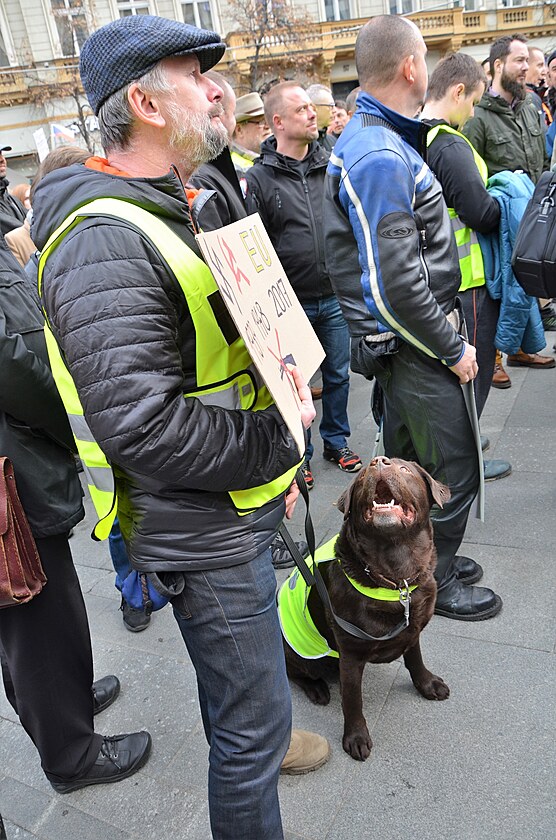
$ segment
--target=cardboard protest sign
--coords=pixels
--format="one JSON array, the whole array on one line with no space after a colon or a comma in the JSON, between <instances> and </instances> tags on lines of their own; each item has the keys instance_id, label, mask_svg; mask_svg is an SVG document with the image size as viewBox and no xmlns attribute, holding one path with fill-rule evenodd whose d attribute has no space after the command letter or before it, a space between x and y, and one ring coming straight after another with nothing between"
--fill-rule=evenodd
<instances>
[{"instance_id":1,"label":"cardboard protest sign","mask_svg":"<svg viewBox=\"0 0 556 840\"><path fill-rule=\"evenodd\" d=\"M246 345L257 368L298 445L301 456L305 448L303 431L300 416L300 403L289 365L297 365L308 383L326 355L288 280L258 213L244 219L209 233L198 234L197 240L237 328Z\"/></svg>"}]
</instances>

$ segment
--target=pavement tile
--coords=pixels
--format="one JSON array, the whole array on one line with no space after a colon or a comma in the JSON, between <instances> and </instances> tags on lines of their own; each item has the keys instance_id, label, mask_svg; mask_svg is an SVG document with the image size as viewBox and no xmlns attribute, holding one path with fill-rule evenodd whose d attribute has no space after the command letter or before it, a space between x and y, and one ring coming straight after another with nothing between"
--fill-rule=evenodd
<instances>
[{"instance_id":1,"label":"pavement tile","mask_svg":"<svg viewBox=\"0 0 556 840\"><path fill-rule=\"evenodd\" d=\"M548 594L553 591L553 551L547 548L531 557L521 549L484 545L472 545L463 543L462 553L472 557L483 566L484 576L478 585L492 588L503 600L503 609L494 619L476 622L461 622L438 616L433 617L430 627L451 637L458 636L484 640L485 642L546 651L552 651L556 635L556 625L553 600Z\"/></svg>"},{"instance_id":2,"label":"pavement tile","mask_svg":"<svg viewBox=\"0 0 556 840\"><path fill-rule=\"evenodd\" d=\"M527 558L532 558L534 552L543 554L547 546L554 545L556 538L555 519L548 513L554 509L555 498L555 481L554 474L549 472L527 472L515 470L509 477L486 484L486 508L485 523L470 518L465 535L466 542L525 549Z\"/></svg>"},{"instance_id":3,"label":"pavement tile","mask_svg":"<svg viewBox=\"0 0 556 840\"><path fill-rule=\"evenodd\" d=\"M506 840L510 837L532 840L547 836L553 829L552 789L554 762L550 731L544 723L553 716L555 703L555 678L549 654L501 647L452 637L447 644L436 638L434 660L444 651L451 657L441 672L451 686L451 698L441 703L428 702L414 693L392 691L379 722L372 732L375 744L370 758L350 781L349 793L326 837L342 840L380 836L382 840L412 840L418 838L469 840Z\"/></svg>"},{"instance_id":4,"label":"pavement tile","mask_svg":"<svg viewBox=\"0 0 556 840\"><path fill-rule=\"evenodd\" d=\"M42 770L38 754L26 733L19 723L0 718L0 772L16 781L42 792L52 793L52 789ZM0 812L4 815L3 804L3 798L0 794Z\"/></svg>"},{"instance_id":5,"label":"pavement tile","mask_svg":"<svg viewBox=\"0 0 556 840\"><path fill-rule=\"evenodd\" d=\"M126 837L147 840L165 838L196 840L209 840L210 836L205 786L188 789L177 783L159 782L145 772L148 768L148 764L139 773L116 784L86 788L68 795L64 799L72 798L71 805L93 818L99 814L109 815L110 823ZM82 840L76 835L58 840ZM110 835L106 835L107 840L111 840ZM104 840L100 837L94 840Z\"/></svg>"},{"instance_id":6,"label":"pavement tile","mask_svg":"<svg viewBox=\"0 0 556 840\"><path fill-rule=\"evenodd\" d=\"M24 829L14 824L7 820L4 820L5 827L7 836L10 840L32 840L38 836L28 832Z\"/></svg>"}]
</instances>

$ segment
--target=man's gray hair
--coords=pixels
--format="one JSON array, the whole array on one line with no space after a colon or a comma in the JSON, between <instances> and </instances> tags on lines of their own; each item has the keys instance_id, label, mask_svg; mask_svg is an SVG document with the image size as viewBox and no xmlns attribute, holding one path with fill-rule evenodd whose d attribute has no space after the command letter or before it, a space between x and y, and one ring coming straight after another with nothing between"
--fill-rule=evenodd
<instances>
[{"instance_id":1,"label":"man's gray hair","mask_svg":"<svg viewBox=\"0 0 556 840\"><path fill-rule=\"evenodd\" d=\"M355 47L355 59L358 76L362 86L381 87L390 84L395 78L401 62L406 58L415 53L420 41L420 31L406 19L398 15L381 15L373 18L363 26L358 35Z\"/></svg>"},{"instance_id":2,"label":"man's gray hair","mask_svg":"<svg viewBox=\"0 0 556 840\"><path fill-rule=\"evenodd\" d=\"M332 102L332 92L330 88L320 83L316 83L309 86L306 90L306 93L313 102L317 94L323 92L330 96Z\"/></svg>"},{"instance_id":3,"label":"man's gray hair","mask_svg":"<svg viewBox=\"0 0 556 840\"><path fill-rule=\"evenodd\" d=\"M125 86L108 97L101 107L98 114L99 128L103 147L105 151L122 150L129 148L131 144L134 124L136 119L131 109L128 97L128 91L131 84L136 83L144 90L154 94L172 93L174 89L173 85L168 81L164 70L159 63L136 81Z\"/></svg>"}]
</instances>

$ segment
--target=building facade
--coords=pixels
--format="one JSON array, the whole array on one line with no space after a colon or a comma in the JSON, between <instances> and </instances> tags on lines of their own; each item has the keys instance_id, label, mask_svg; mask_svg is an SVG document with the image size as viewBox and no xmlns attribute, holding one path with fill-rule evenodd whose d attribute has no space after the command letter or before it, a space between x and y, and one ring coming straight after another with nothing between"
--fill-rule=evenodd
<instances>
[{"instance_id":1,"label":"building facade","mask_svg":"<svg viewBox=\"0 0 556 840\"><path fill-rule=\"evenodd\" d=\"M241 94L278 76L295 76L308 82L320 80L332 85L336 95L342 95L357 84L354 60L354 44L359 28L370 17L383 13L407 14L420 27L428 46L430 66L448 51L462 49L480 60L487 56L490 43L504 33L521 32L546 52L556 48L556 2L520 2L513 0L389 0L0 0L0 146L9 145L14 149L7 155L12 171L19 169L21 178L29 177L37 167L37 143L44 148L75 135L81 146L87 142L93 151L100 151L95 124L81 91L78 68L80 46L92 31L122 15L157 14L219 31L229 46L220 68Z\"/></svg>"}]
</instances>

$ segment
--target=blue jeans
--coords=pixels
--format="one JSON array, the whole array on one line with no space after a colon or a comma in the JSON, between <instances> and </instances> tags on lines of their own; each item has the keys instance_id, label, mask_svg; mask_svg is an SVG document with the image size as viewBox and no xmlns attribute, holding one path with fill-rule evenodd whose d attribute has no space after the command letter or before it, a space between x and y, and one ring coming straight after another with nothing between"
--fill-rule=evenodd
<instances>
[{"instance_id":1,"label":"blue jeans","mask_svg":"<svg viewBox=\"0 0 556 840\"><path fill-rule=\"evenodd\" d=\"M116 573L115 585L117 589L121 591L125 578L130 574L132 570L127 551L120 529L118 518L116 517L108 538L109 550L113 566Z\"/></svg>"},{"instance_id":2,"label":"blue jeans","mask_svg":"<svg viewBox=\"0 0 556 840\"><path fill-rule=\"evenodd\" d=\"M320 341L326 354L321 366L323 387L322 400L322 417L319 427L320 435L327 448L340 449L346 446L346 439L350 434L347 410L349 391L349 375L350 341L348 328L335 295L315 301L301 301L302 306ZM309 429L306 460L310 460L314 452Z\"/></svg>"},{"instance_id":3,"label":"blue jeans","mask_svg":"<svg viewBox=\"0 0 556 840\"><path fill-rule=\"evenodd\" d=\"M289 745L291 726L291 702L275 599L276 583L269 548L249 563L208 571L186 573L185 591L172 601L174 614L196 671L202 718L209 747L209 806L212 835L215 840L279 840L283 837L277 789L280 766Z\"/></svg>"}]
</instances>

